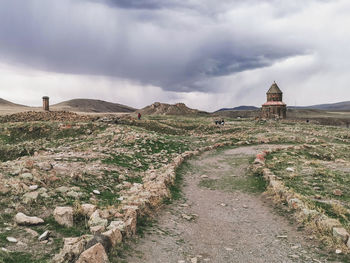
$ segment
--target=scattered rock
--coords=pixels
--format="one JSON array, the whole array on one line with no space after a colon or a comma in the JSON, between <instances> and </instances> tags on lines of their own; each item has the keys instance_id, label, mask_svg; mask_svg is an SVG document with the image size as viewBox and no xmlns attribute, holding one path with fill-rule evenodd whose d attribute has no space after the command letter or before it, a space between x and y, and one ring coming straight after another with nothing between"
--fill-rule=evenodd
<instances>
[{"instance_id":1,"label":"scattered rock","mask_svg":"<svg viewBox=\"0 0 350 263\"><path fill-rule=\"evenodd\" d=\"M191 263L198 263L198 258L196 257L192 258L191 259Z\"/></svg>"},{"instance_id":2,"label":"scattered rock","mask_svg":"<svg viewBox=\"0 0 350 263\"><path fill-rule=\"evenodd\" d=\"M24 204L28 204L32 202L35 202L37 199L39 195L39 192L37 191L33 191L35 192L29 192L23 195L23 202Z\"/></svg>"},{"instance_id":3,"label":"scattered rock","mask_svg":"<svg viewBox=\"0 0 350 263\"><path fill-rule=\"evenodd\" d=\"M339 189L335 189L333 192L334 195L337 196L342 196L343 194L343 192Z\"/></svg>"},{"instance_id":4,"label":"scattered rock","mask_svg":"<svg viewBox=\"0 0 350 263\"><path fill-rule=\"evenodd\" d=\"M19 225L36 225L44 223L44 220L38 217L32 217L28 216L23 213L17 213L14 218L15 222Z\"/></svg>"},{"instance_id":5,"label":"scattered rock","mask_svg":"<svg viewBox=\"0 0 350 263\"><path fill-rule=\"evenodd\" d=\"M32 190L37 190L38 189L38 185L31 185L30 187L29 185L29 190L34 191Z\"/></svg>"},{"instance_id":6,"label":"scattered rock","mask_svg":"<svg viewBox=\"0 0 350 263\"><path fill-rule=\"evenodd\" d=\"M97 195L100 195L100 191L96 190L93 190L93 193Z\"/></svg>"},{"instance_id":7,"label":"scattered rock","mask_svg":"<svg viewBox=\"0 0 350 263\"><path fill-rule=\"evenodd\" d=\"M338 239L343 240L341 241L346 242L348 240L349 234L346 230L346 229L339 227L334 227L333 230L333 236Z\"/></svg>"},{"instance_id":8,"label":"scattered rock","mask_svg":"<svg viewBox=\"0 0 350 263\"><path fill-rule=\"evenodd\" d=\"M46 230L48 231L46 231L41 235L40 235L38 239L39 241L43 241L48 239L50 235L50 231Z\"/></svg>"},{"instance_id":9,"label":"scattered rock","mask_svg":"<svg viewBox=\"0 0 350 263\"><path fill-rule=\"evenodd\" d=\"M69 227L73 227L73 208L71 207L56 207L53 214L55 219L58 224L63 225Z\"/></svg>"},{"instance_id":10,"label":"scattered rock","mask_svg":"<svg viewBox=\"0 0 350 263\"><path fill-rule=\"evenodd\" d=\"M16 238L12 237L7 237L6 240L11 243L17 243L18 241Z\"/></svg>"},{"instance_id":11,"label":"scattered rock","mask_svg":"<svg viewBox=\"0 0 350 263\"><path fill-rule=\"evenodd\" d=\"M84 251L80 256L76 263L107 263L109 262L108 257L104 248L100 243L99 243Z\"/></svg>"}]
</instances>

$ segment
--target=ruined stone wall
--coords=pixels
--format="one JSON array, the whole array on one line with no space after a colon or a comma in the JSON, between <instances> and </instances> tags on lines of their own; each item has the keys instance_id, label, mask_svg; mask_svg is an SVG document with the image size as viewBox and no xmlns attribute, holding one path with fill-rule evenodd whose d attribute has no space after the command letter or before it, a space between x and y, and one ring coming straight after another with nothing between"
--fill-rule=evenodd
<instances>
[{"instance_id":1,"label":"ruined stone wall","mask_svg":"<svg viewBox=\"0 0 350 263\"><path fill-rule=\"evenodd\" d=\"M277 117L283 119L287 118L286 117L286 106L264 106L262 107L261 116L263 118L273 118Z\"/></svg>"}]
</instances>

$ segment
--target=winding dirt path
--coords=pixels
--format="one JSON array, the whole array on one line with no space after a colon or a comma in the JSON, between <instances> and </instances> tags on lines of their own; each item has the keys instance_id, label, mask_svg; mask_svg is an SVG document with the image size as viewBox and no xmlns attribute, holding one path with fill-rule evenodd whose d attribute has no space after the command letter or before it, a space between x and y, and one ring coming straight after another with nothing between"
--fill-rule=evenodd
<instances>
[{"instance_id":1,"label":"winding dirt path","mask_svg":"<svg viewBox=\"0 0 350 263\"><path fill-rule=\"evenodd\" d=\"M317 249L307 237L288 221L287 217L279 215L259 191L260 182L246 174L249 162L257 152L274 146L254 146L227 150L219 152L206 153L196 159L189 161L189 166L184 175L183 199L165 207L157 217L157 223L146 233L144 238L138 238L136 244L132 245L130 255L120 262L137 263L145 262L154 263L161 262L178 263L213 262L217 263L238 262L246 263L275 262L328 262L318 255Z\"/></svg>"}]
</instances>

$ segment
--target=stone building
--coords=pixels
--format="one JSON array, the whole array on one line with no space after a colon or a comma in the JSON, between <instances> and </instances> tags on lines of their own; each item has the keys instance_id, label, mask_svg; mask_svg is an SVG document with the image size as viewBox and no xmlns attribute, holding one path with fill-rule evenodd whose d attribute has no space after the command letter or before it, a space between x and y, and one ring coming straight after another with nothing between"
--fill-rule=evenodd
<instances>
[{"instance_id":1,"label":"stone building","mask_svg":"<svg viewBox=\"0 0 350 263\"><path fill-rule=\"evenodd\" d=\"M261 117L264 118L278 118L285 119L286 117L286 105L282 100L283 94L282 92L276 83L275 81L270 88L267 93L267 102L262 105L261 113Z\"/></svg>"}]
</instances>

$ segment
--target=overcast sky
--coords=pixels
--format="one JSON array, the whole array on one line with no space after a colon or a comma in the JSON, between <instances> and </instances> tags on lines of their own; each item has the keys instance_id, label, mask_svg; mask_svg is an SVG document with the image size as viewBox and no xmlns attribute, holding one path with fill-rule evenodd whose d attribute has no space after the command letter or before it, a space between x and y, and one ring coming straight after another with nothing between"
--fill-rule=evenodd
<instances>
[{"instance_id":1,"label":"overcast sky","mask_svg":"<svg viewBox=\"0 0 350 263\"><path fill-rule=\"evenodd\" d=\"M344 0L141 0L2 0L0 4L0 98L29 105L40 105L42 95L48 95L53 103L74 98L87 98L100 99L140 108L157 101L170 103L183 102L191 107L211 111L224 107L232 107L242 105L260 105L266 101L266 92L275 79L284 93L284 101L290 105L307 105L350 100L350 0Z\"/></svg>"}]
</instances>

